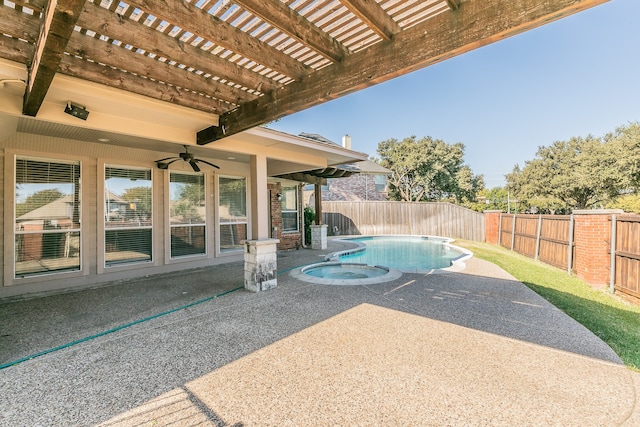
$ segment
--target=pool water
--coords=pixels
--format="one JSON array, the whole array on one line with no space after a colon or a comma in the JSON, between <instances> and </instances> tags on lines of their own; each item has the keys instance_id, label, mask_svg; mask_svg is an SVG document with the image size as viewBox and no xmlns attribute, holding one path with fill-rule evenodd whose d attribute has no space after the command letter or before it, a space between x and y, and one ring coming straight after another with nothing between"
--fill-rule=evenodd
<instances>
[{"instance_id":1,"label":"pool water","mask_svg":"<svg viewBox=\"0 0 640 427\"><path fill-rule=\"evenodd\" d=\"M443 239L405 236L375 236L350 239L345 240L365 244L365 250L357 251L346 251L353 253L338 254L339 262L362 263L374 266L378 265L401 270L406 272L446 268L452 266L452 261L466 255L462 251L448 245L448 240Z\"/></svg>"},{"instance_id":2,"label":"pool water","mask_svg":"<svg viewBox=\"0 0 640 427\"><path fill-rule=\"evenodd\" d=\"M348 280L359 279L364 279L381 276L388 273L388 269L381 268L358 264L328 264L324 265L319 265L308 269L304 269L304 273L314 277L330 279L344 279Z\"/></svg>"}]
</instances>

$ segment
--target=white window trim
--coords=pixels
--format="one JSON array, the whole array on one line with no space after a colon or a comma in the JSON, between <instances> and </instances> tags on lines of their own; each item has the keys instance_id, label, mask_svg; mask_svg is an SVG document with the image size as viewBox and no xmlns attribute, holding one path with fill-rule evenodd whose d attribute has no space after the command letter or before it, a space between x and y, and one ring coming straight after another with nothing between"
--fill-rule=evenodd
<instances>
[{"instance_id":1,"label":"white window trim","mask_svg":"<svg viewBox=\"0 0 640 427\"><path fill-rule=\"evenodd\" d=\"M246 201L246 208L247 222L225 222L224 225L237 224L246 224L247 228L247 239L251 239L251 220L250 215L251 209L250 202L251 198L250 191L250 180L248 176L240 175L222 175L216 174L215 177L215 234L215 252L217 257L236 256L243 250L240 248L233 250L221 251L220 244L220 228L221 224L220 219L220 188L219 184L221 178L241 179L245 179Z\"/></svg>"},{"instance_id":2,"label":"white window trim","mask_svg":"<svg viewBox=\"0 0 640 427\"><path fill-rule=\"evenodd\" d=\"M110 272L129 270L153 267L160 265L156 245L158 240L156 235L158 220L157 204L155 195L156 189L155 168L147 166L134 165L118 161L112 162L98 161L98 170L99 168L97 191L98 207L97 211L98 215L97 239L98 247L98 261L97 270L98 274ZM151 186L152 226L131 227L127 227L126 230L141 229L151 229L151 260L147 261L140 261L126 262L121 264L107 265L106 260L106 231L110 229L106 227L105 220L105 205L106 171L106 167L117 167L136 170L151 170Z\"/></svg>"},{"instance_id":3,"label":"white window trim","mask_svg":"<svg viewBox=\"0 0 640 427\"><path fill-rule=\"evenodd\" d=\"M211 198L208 191L210 187L209 178L212 174L191 172L187 171L175 171L167 170L163 171L164 193L166 202L163 209L166 226L165 227L165 263L170 264L197 260L211 258L212 240L216 240L214 236L216 234L211 232ZM201 224L197 224L197 226L205 225L205 254L197 254L177 256L172 256L171 251L171 228L175 227L188 226L183 224L179 225L171 225L170 220L170 173L176 173L203 176L204 182L205 221Z\"/></svg>"},{"instance_id":4,"label":"white window trim","mask_svg":"<svg viewBox=\"0 0 640 427\"><path fill-rule=\"evenodd\" d=\"M83 195L87 190L83 184L83 179L86 173L86 161L82 158L72 157L57 153L52 157L44 156L39 152L21 151L6 149L4 159L5 182L4 191L5 206L11 202L12 207L4 210L4 286L20 285L41 282L45 280L51 280L52 275L58 278L68 278L84 276L88 274L89 268L85 265L86 259L84 255L88 244L86 233L83 226L86 222L86 209L83 209ZM79 196L80 206L80 257L78 270L51 272L47 272L40 274L34 274L22 277L16 277L15 260L15 243L16 197L15 187L17 179L16 174L16 162L18 158L63 163L78 163L80 167L80 176L79 180L80 190Z\"/></svg>"},{"instance_id":5,"label":"white window trim","mask_svg":"<svg viewBox=\"0 0 640 427\"><path fill-rule=\"evenodd\" d=\"M296 185L292 186L282 186L282 193L287 189L291 189L295 192L296 198L296 207L295 211L293 210L286 210L281 206L282 224L282 234L296 234L300 233L300 210L301 212L300 205L300 200L299 187ZM285 230L284 225L284 218L283 214L286 212L290 213L292 212L296 212L296 220L297 226L295 230Z\"/></svg>"}]
</instances>

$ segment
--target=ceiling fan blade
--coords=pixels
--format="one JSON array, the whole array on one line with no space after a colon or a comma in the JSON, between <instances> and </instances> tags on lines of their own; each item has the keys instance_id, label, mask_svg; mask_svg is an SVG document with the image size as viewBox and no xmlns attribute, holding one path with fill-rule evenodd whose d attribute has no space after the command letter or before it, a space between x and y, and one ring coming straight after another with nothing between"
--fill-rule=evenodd
<instances>
[{"instance_id":1,"label":"ceiling fan blade","mask_svg":"<svg viewBox=\"0 0 640 427\"><path fill-rule=\"evenodd\" d=\"M195 172L199 172L201 171L196 162L197 161L191 160L189 162L194 171Z\"/></svg>"},{"instance_id":2,"label":"ceiling fan blade","mask_svg":"<svg viewBox=\"0 0 640 427\"><path fill-rule=\"evenodd\" d=\"M166 163L168 165L169 165L181 159L178 158L176 158Z\"/></svg>"},{"instance_id":3,"label":"ceiling fan blade","mask_svg":"<svg viewBox=\"0 0 640 427\"><path fill-rule=\"evenodd\" d=\"M173 159L177 159L177 157L176 156L173 156L169 157L157 160L154 162L163 162L167 160Z\"/></svg>"},{"instance_id":4,"label":"ceiling fan blade","mask_svg":"<svg viewBox=\"0 0 640 427\"><path fill-rule=\"evenodd\" d=\"M199 159L195 159L196 162L202 162L213 167L217 169L220 169L220 167L216 165L205 160Z\"/></svg>"}]
</instances>

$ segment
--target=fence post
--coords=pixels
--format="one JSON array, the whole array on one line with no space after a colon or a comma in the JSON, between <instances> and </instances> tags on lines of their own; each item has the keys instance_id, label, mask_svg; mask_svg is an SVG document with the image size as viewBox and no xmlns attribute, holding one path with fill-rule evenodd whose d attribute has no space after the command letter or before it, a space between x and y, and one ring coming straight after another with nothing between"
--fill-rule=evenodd
<instances>
[{"instance_id":1,"label":"fence post","mask_svg":"<svg viewBox=\"0 0 640 427\"><path fill-rule=\"evenodd\" d=\"M571 274L571 270L573 259L573 251L574 229L574 216L573 212L570 216L569 233L568 257L568 259L567 272L569 276Z\"/></svg>"},{"instance_id":2,"label":"fence post","mask_svg":"<svg viewBox=\"0 0 640 427\"><path fill-rule=\"evenodd\" d=\"M513 252L514 248L515 242L515 237L516 219L516 214L513 214L513 216L512 221L513 219L512 228L511 245L511 249Z\"/></svg>"},{"instance_id":3,"label":"fence post","mask_svg":"<svg viewBox=\"0 0 640 427\"><path fill-rule=\"evenodd\" d=\"M536 239L536 243L534 259L537 260L539 255L540 243L541 231L542 219L542 215L540 214L539 216L537 232Z\"/></svg>"},{"instance_id":4,"label":"fence post","mask_svg":"<svg viewBox=\"0 0 640 427\"><path fill-rule=\"evenodd\" d=\"M617 226L617 221L616 214L612 214L611 219L611 230L610 253L610 280L609 291L613 294L615 290L616 262Z\"/></svg>"},{"instance_id":5,"label":"fence post","mask_svg":"<svg viewBox=\"0 0 640 427\"><path fill-rule=\"evenodd\" d=\"M498 239L498 246L503 246L501 245L502 233L502 224L503 214L504 213L500 212L499 222Z\"/></svg>"}]
</instances>

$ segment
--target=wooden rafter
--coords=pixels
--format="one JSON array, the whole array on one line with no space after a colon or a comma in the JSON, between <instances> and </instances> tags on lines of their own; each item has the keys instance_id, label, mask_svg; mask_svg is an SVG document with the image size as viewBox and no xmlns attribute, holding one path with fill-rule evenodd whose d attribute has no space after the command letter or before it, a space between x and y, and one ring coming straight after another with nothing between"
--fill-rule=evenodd
<instances>
[{"instance_id":1,"label":"wooden rafter","mask_svg":"<svg viewBox=\"0 0 640 427\"><path fill-rule=\"evenodd\" d=\"M126 71L153 80L199 93L212 95L216 98L228 103L237 104L241 102L256 98L256 96L228 85L218 83L192 72L186 72L180 68L132 51L123 47L108 43L96 38L76 33L70 39L67 49L69 54L113 67L121 67Z\"/></svg>"},{"instance_id":2,"label":"wooden rafter","mask_svg":"<svg viewBox=\"0 0 640 427\"><path fill-rule=\"evenodd\" d=\"M61 60L63 54L85 1L81 0L60 0L56 1L50 0L43 14L43 20L31 63L28 68L27 86L25 91L23 107L23 114L31 116L36 115L52 82Z\"/></svg>"},{"instance_id":3,"label":"wooden rafter","mask_svg":"<svg viewBox=\"0 0 640 427\"><path fill-rule=\"evenodd\" d=\"M154 98L163 101L203 111L214 113L226 110L225 106L218 105L219 101L204 97L198 94L172 86L128 73L123 75L121 70L66 55L61 60L60 69L61 73L88 81L123 90L133 93Z\"/></svg>"},{"instance_id":4,"label":"wooden rafter","mask_svg":"<svg viewBox=\"0 0 640 427\"><path fill-rule=\"evenodd\" d=\"M314 25L295 11L280 1L248 0L235 0L236 3L252 13L260 17L275 27L287 33L302 43L309 46L313 49L335 62L339 62L349 53L347 49L334 39L330 37L325 33L321 31Z\"/></svg>"},{"instance_id":5,"label":"wooden rafter","mask_svg":"<svg viewBox=\"0 0 640 427\"><path fill-rule=\"evenodd\" d=\"M229 61L212 54L188 43L178 42L172 37L148 26L142 25L97 5L92 3L87 3L78 21L78 25L114 40L141 47L147 47L146 50L160 57L164 57L181 64L197 64L200 71L211 74L221 80L226 81L261 92L272 90L275 86L272 80ZM147 46L152 46L150 50Z\"/></svg>"},{"instance_id":6,"label":"wooden rafter","mask_svg":"<svg viewBox=\"0 0 640 427\"><path fill-rule=\"evenodd\" d=\"M210 127L198 133L198 144L204 144L279 118L290 114L436 63L477 48L523 32L546 23L602 3L607 0L558 0L551 2L515 2L511 0L497 0L492 2L472 1L462 3L456 14L441 14L398 34L390 41L377 44L366 50L353 54L338 64L320 70L310 75L303 81L297 81L220 116L219 126Z\"/></svg>"},{"instance_id":7,"label":"wooden rafter","mask_svg":"<svg viewBox=\"0 0 640 427\"><path fill-rule=\"evenodd\" d=\"M342 0L342 2L347 8L385 40L390 40L393 36L401 31L401 29L398 25L378 4L375 0Z\"/></svg>"},{"instance_id":8,"label":"wooden rafter","mask_svg":"<svg viewBox=\"0 0 640 427\"><path fill-rule=\"evenodd\" d=\"M446 0L448 5L451 10L458 10L459 6L460 0Z\"/></svg>"},{"instance_id":9,"label":"wooden rafter","mask_svg":"<svg viewBox=\"0 0 640 427\"><path fill-rule=\"evenodd\" d=\"M127 0L128 4L151 14L156 17L179 26L184 30L208 40L213 40L219 45L231 51L242 55L251 60L284 74L294 78L301 76L308 72L304 64L273 47L256 39L250 35L215 17L189 3L181 1L163 1Z\"/></svg>"}]
</instances>

